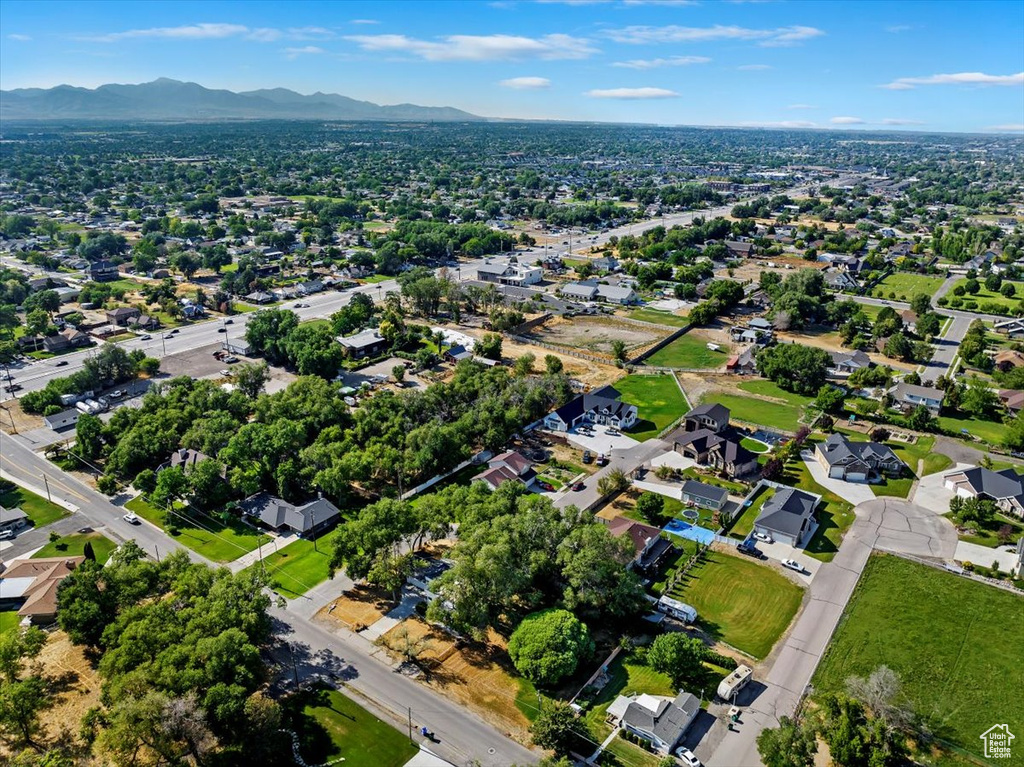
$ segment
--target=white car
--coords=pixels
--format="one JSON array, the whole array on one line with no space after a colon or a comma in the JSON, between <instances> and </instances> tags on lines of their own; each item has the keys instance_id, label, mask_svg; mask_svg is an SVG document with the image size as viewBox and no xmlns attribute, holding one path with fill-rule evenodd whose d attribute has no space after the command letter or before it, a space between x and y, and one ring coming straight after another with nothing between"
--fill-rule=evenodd
<instances>
[{"instance_id":1,"label":"white car","mask_svg":"<svg viewBox=\"0 0 1024 767\"><path fill-rule=\"evenodd\" d=\"M801 573L805 572L803 566L795 560L791 559L782 559L781 562L782 566L787 568Z\"/></svg>"},{"instance_id":2,"label":"white car","mask_svg":"<svg viewBox=\"0 0 1024 767\"><path fill-rule=\"evenodd\" d=\"M233 376L232 370L228 369L224 369L220 370L220 375L228 377L229 377Z\"/></svg>"},{"instance_id":3,"label":"white car","mask_svg":"<svg viewBox=\"0 0 1024 767\"><path fill-rule=\"evenodd\" d=\"M140 336L140 340L151 340L152 336L148 334L144 334Z\"/></svg>"},{"instance_id":4,"label":"white car","mask_svg":"<svg viewBox=\"0 0 1024 767\"><path fill-rule=\"evenodd\" d=\"M123 520L131 524L140 524L140 521L137 515L133 512L128 512L123 516Z\"/></svg>"},{"instance_id":5,"label":"white car","mask_svg":"<svg viewBox=\"0 0 1024 767\"><path fill-rule=\"evenodd\" d=\"M681 747L676 750L676 755L682 763L688 767L702 767L700 760L688 749L684 747Z\"/></svg>"},{"instance_id":6,"label":"white car","mask_svg":"<svg viewBox=\"0 0 1024 767\"><path fill-rule=\"evenodd\" d=\"M0 531L0 540L9 540L15 537L14 531L8 529Z\"/></svg>"},{"instance_id":7,"label":"white car","mask_svg":"<svg viewBox=\"0 0 1024 767\"><path fill-rule=\"evenodd\" d=\"M773 539L769 534L754 532L753 537L760 541L767 543L773 543Z\"/></svg>"}]
</instances>

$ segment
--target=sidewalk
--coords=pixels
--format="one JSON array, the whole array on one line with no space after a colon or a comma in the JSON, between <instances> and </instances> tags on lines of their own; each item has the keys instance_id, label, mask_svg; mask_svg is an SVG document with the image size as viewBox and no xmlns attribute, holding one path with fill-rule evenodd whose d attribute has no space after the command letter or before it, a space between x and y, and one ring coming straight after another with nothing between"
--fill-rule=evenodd
<instances>
[{"instance_id":1,"label":"sidewalk","mask_svg":"<svg viewBox=\"0 0 1024 767\"><path fill-rule=\"evenodd\" d=\"M301 538L297 535L279 536L273 537L270 541L255 549L228 563L227 566L232 572L238 572L255 563L285 548Z\"/></svg>"}]
</instances>

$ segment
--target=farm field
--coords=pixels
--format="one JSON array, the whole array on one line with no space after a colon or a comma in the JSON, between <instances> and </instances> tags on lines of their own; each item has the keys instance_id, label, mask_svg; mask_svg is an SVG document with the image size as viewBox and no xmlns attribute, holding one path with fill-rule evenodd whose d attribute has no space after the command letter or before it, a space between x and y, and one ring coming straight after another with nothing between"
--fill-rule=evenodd
<instances>
[{"instance_id":1,"label":"farm field","mask_svg":"<svg viewBox=\"0 0 1024 767\"><path fill-rule=\"evenodd\" d=\"M630 437L642 441L652 438L684 414L689 407L674 377L669 374L647 375L632 374L618 380L612 385L622 394L622 400L637 406L639 421L628 433Z\"/></svg>"},{"instance_id":2,"label":"farm field","mask_svg":"<svg viewBox=\"0 0 1024 767\"><path fill-rule=\"evenodd\" d=\"M803 597L803 588L771 568L740 557L713 550L687 573L671 592L671 596L695 607L698 612L698 623L712 636L756 658L764 658L788 627L799 607Z\"/></svg>"},{"instance_id":3,"label":"farm field","mask_svg":"<svg viewBox=\"0 0 1024 767\"><path fill-rule=\"evenodd\" d=\"M866 676L882 664L898 673L907 699L937 737L949 741L978 759L982 756L979 735L997 722L1008 722L1011 731L1024 729L1018 691L1024 688L1024 673L1016 655L1005 650L1020 645L1020 628L1024 623L1024 599L999 589L893 556L876 553L871 557L812 682L818 693L845 690L845 681L850 675ZM1006 764L1024 764L1016 749L1015 758Z\"/></svg>"},{"instance_id":4,"label":"farm field","mask_svg":"<svg viewBox=\"0 0 1024 767\"><path fill-rule=\"evenodd\" d=\"M699 369L710 369L722 367L727 362L731 346L727 344L718 344L719 350L715 351L708 348L707 341L688 332L676 339L647 358L644 362L653 366L676 368Z\"/></svg>"},{"instance_id":5,"label":"farm field","mask_svg":"<svg viewBox=\"0 0 1024 767\"><path fill-rule=\"evenodd\" d=\"M898 272L889 275L880 283L873 288L872 296L883 298L889 298L891 293L895 293L895 300L908 301L915 295L920 294L934 295L945 280L940 276L932 276L922 275L905 272Z\"/></svg>"},{"instance_id":6,"label":"farm field","mask_svg":"<svg viewBox=\"0 0 1024 767\"><path fill-rule=\"evenodd\" d=\"M102 563L106 562L117 546L113 541L99 533L93 532L91 533L78 533L62 537L56 541L50 542L34 554L31 558L65 557L81 556L86 542L91 543L97 562Z\"/></svg>"}]
</instances>

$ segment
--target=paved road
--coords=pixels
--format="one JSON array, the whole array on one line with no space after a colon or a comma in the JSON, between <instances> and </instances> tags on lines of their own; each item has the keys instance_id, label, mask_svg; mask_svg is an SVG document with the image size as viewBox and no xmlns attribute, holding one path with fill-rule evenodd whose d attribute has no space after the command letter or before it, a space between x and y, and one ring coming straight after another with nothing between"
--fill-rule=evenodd
<instances>
[{"instance_id":1,"label":"paved road","mask_svg":"<svg viewBox=\"0 0 1024 767\"><path fill-rule=\"evenodd\" d=\"M744 708L740 723L733 732L720 720L713 726L696 753L708 767L754 767L761 764L755 740L762 729L777 726L780 716L792 716L803 692L809 683L872 551L877 549L928 557L951 558L955 552L956 536L952 526L935 512L901 499L878 498L861 504L855 508L856 518L833 561L822 565L813 580L803 608L787 638L775 652L766 677L740 695L739 703Z\"/></svg>"},{"instance_id":2,"label":"paved road","mask_svg":"<svg viewBox=\"0 0 1024 767\"><path fill-rule=\"evenodd\" d=\"M616 469L620 469L627 475L639 466L654 457L671 449L666 443L658 439L651 439L626 449L615 449L609 455L609 463L584 481L584 489L580 491L567 491L556 497L553 502L556 508L564 508L570 505L574 505L581 509L588 509L597 504L601 497L597 489L599 480Z\"/></svg>"}]
</instances>

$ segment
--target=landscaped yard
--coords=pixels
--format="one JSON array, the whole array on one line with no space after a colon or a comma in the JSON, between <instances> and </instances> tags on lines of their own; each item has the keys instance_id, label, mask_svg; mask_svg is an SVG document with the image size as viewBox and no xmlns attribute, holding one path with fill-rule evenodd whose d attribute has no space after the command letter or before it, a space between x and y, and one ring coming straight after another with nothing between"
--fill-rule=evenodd
<instances>
[{"instance_id":1,"label":"landscaped yard","mask_svg":"<svg viewBox=\"0 0 1024 767\"><path fill-rule=\"evenodd\" d=\"M976 419L966 419L947 416L940 416L937 421L942 428L956 431L965 435L972 435L992 445L1002 445L1008 430L1007 426L1001 422Z\"/></svg>"},{"instance_id":2,"label":"landscaped yard","mask_svg":"<svg viewBox=\"0 0 1024 767\"><path fill-rule=\"evenodd\" d=\"M805 553L821 561L832 561L843 537L855 519L852 505L815 482L802 459L786 465L786 483L790 484L822 496L822 501L815 512L818 527L814 535L805 548Z\"/></svg>"},{"instance_id":3,"label":"landscaped yard","mask_svg":"<svg viewBox=\"0 0 1024 767\"><path fill-rule=\"evenodd\" d=\"M789 625L803 598L803 590L794 582L772 569L748 559L710 550L703 560L692 568L671 592L671 596L695 607L698 613L698 623L712 636L756 658L764 658Z\"/></svg>"},{"instance_id":4,"label":"landscaped yard","mask_svg":"<svg viewBox=\"0 0 1024 767\"><path fill-rule=\"evenodd\" d=\"M703 397L700 404L717 403L729 408L732 419L783 431L794 432L799 428L800 408L794 406L741 395L733 395L720 392L713 392Z\"/></svg>"},{"instance_id":5,"label":"landscaped yard","mask_svg":"<svg viewBox=\"0 0 1024 767\"><path fill-rule=\"evenodd\" d=\"M1012 732L1024 730L1019 694L1024 687L1024 672L1019 653L1008 649L1021 647L1021 628L1024 624L1024 600L1021 596L890 555L872 555L812 682L817 692L844 691L850 675L866 676L883 664L899 674L906 698L936 736L966 750L982 763L980 735L997 722L1008 723ZM1005 763L1022 764L1020 758Z\"/></svg>"},{"instance_id":6,"label":"landscaped yard","mask_svg":"<svg viewBox=\"0 0 1024 767\"><path fill-rule=\"evenodd\" d=\"M273 588L280 594L289 598L296 598L329 578L329 563L333 548L333 542L340 528L336 528L316 539L315 546L313 540L299 539L278 551L264 558L263 563L272 580ZM259 567L259 562L252 566Z\"/></svg>"},{"instance_id":7,"label":"landscaped yard","mask_svg":"<svg viewBox=\"0 0 1024 767\"><path fill-rule=\"evenodd\" d=\"M19 486L0 480L0 506L6 509L20 508L29 517L36 528L41 528L69 515L67 510Z\"/></svg>"},{"instance_id":8,"label":"landscaped yard","mask_svg":"<svg viewBox=\"0 0 1024 767\"><path fill-rule=\"evenodd\" d=\"M180 544L215 562L223 563L232 561L257 548L258 544L268 542L271 538L238 520L226 525L213 516L179 508L172 518L178 532L170 534ZM140 517L166 530L165 512L153 506L141 495L125 503L125 508L136 513Z\"/></svg>"},{"instance_id":9,"label":"landscaped yard","mask_svg":"<svg viewBox=\"0 0 1024 767\"><path fill-rule=\"evenodd\" d=\"M688 318L665 311L647 308L640 308L630 312L627 316L631 319L675 327L686 327L689 323Z\"/></svg>"},{"instance_id":10,"label":"landscaped yard","mask_svg":"<svg viewBox=\"0 0 1024 767\"><path fill-rule=\"evenodd\" d=\"M977 529L974 534L962 534L958 537L964 541L992 548L999 546L1003 544L998 535L1000 528L1009 527L1009 535L1008 542L1015 543L1024 533L1024 524L1001 513L997 513L990 523ZM978 564L988 565L989 563L983 562Z\"/></svg>"},{"instance_id":11,"label":"landscaped yard","mask_svg":"<svg viewBox=\"0 0 1024 767\"><path fill-rule=\"evenodd\" d=\"M111 554L117 547L116 543L99 533L93 532L68 535L49 543L32 555L32 558L63 557L81 556L86 542L91 543L96 559L99 563L105 563Z\"/></svg>"},{"instance_id":12,"label":"landscaped yard","mask_svg":"<svg viewBox=\"0 0 1024 767\"><path fill-rule=\"evenodd\" d=\"M897 272L889 275L871 291L875 297L889 298L891 293L895 293L895 300L908 301L918 294L934 295L945 281L943 277L921 275L905 272Z\"/></svg>"},{"instance_id":13,"label":"landscaped yard","mask_svg":"<svg viewBox=\"0 0 1024 767\"><path fill-rule=\"evenodd\" d=\"M621 400L638 406L639 419L636 425L627 433L630 437L642 441L655 437L663 430L684 414L689 407L674 377L670 374L648 375L633 374L618 380L613 385L622 395Z\"/></svg>"},{"instance_id":14,"label":"landscaped yard","mask_svg":"<svg viewBox=\"0 0 1024 767\"><path fill-rule=\"evenodd\" d=\"M20 621L17 610L5 610L0 612L0 634L16 629Z\"/></svg>"},{"instance_id":15,"label":"landscaped yard","mask_svg":"<svg viewBox=\"0 0 1024 767\"><path fill-rule=\"evenodd\" d=\"M299 692L283 702L289 724L299 737L301 755L307 764L320 764L342 757L346 767L402 767L418 750L406 734L376 717L345 694L333 689ZM282 750L291 757L291 740L283 736L288 746Z\"/></svg>"},{"instance_id":16,"label":"landscaped yard","mask_svg":"<svg viewBox=\"0 0 1024 767\"><path fill-rule=\"evenodd\" d=\"M770 446L763 442L747 437L743 437L740 442L741 446L753 453L760 454L769 452Z\"/></svg>"},{"instance_id":17,"label":"landscaped yard","mask_svg":"<svg viewBox=\"0 0 1024 767\"><path fill-rule=\"evenodd\" d=\"M762 488L752 500L751 505L744 509L729 531L729 536L743 541L752 533L754 524L765 502L774 495L775 489L766 486Z\"/></svg>"},{"instance_id":18,"label":"landscaped yard","mask_svg":"<svg viewBox=\"0 0 1024 767\"><path fill-rule=\"evenodd\" d=\"M978 293L973 295L966 293L962 298L964 302L975 301L978 307L977 311L985 311L980 307L985 303L993 303L1012 310L1021 306L1021 300L1024 295L1024 283L1018 282L1004 281L1003 284L1012 284L1015 289L1015 294L1008 298L1004 296L998 291L993 292L986 289L983 279L978 279L980 288ZM947 298L953 298L953 291L957 286L966 287L967 277L957 281ZM960 309L964 309L962 304Z\"/></svg>"},{"instance_id":19,"label":"landscaped yard","mask_svg":"<svg viewBox=\"0 0 1024 767\"><path fill-rule=\"evenodd\" d=\"M730 348L729 344L719 344L720 348L717 352L708 348L707 341L688 333L676 339L647 358L645 362L653 366L693 369L709 369L718 368L725 365L729 357Z\"/></svg>"}]
</instances>

